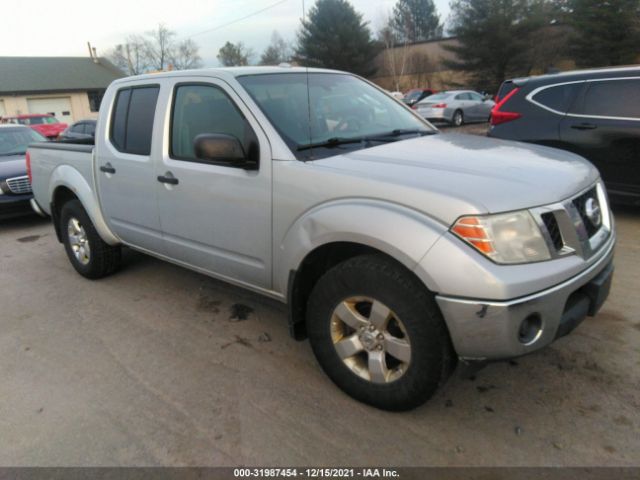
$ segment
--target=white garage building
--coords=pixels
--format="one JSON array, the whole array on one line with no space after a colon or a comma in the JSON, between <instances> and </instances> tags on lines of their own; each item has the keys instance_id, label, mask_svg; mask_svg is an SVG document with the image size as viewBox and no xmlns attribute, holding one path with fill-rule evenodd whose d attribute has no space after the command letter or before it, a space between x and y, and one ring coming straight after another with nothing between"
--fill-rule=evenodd
<instances>
[{"instance_id":1,"label":"white garage building","mask_svg":"<svg viewBox=\"0 0 640 480\"><path fill-rule=\"evenodd\" d=\"M101 99L107 86L115 79L123 77L123 73L107 60L103 58L79 57L0 57L0 117L35 113L42 114L51 113L61 122L69 123L88 118L96 118Z\"/></svg>"}]
</instances>

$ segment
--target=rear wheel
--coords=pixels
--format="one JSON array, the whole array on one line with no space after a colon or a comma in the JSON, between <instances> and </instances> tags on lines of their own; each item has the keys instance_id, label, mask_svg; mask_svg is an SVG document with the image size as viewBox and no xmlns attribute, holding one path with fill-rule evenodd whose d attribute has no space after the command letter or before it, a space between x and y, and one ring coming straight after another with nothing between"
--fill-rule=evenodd
<instances>
[{"instance_id":1,"label":"rear wheel","mask_svg":"<svg viewBox=\"0 0 640 480\"><path fill-rule=\"evenodd\" d=\"M67 255L71 263L78 273L89 279L97 279L109 275L119 268L121 260L121 248L108 245L101 239L84 208L79 200L75 199L69 201L63 205L60 215L60 230Z\"/></svg>"},{"instance_id":2,"label":"rear wheel","mask_svg":"<svg viewBox=\"0 0 640 480\"><path fill-rule=\"evenodd\" d=\"M307 329L313 350L320 364L330 378L342 389L356 399L382 409L391 410L406 410L417 407L430 398L452 370L453 355L446 327L433 297L412 274L391 260L379 255L363 255L346 261L331 269L318 281L311 294L308 305Z\"/></svg>"},{"instance_id":3,"label":"rear wheel","mask_svg":"<svg viewBox=\"0 0 640 480\"><path fill-rule=\"evenodd\" d=\"M457 127L462 126L464 122L464 119L463 112L459 110L455 110L454 115L452 120L452 124Z\"/></svg>"}]
</instances>

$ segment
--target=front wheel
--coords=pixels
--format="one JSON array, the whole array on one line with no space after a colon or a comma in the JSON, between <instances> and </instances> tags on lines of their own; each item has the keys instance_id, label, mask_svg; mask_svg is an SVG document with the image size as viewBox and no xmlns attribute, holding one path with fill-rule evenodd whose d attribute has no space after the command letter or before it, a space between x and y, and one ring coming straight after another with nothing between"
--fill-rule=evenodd
<instances>
[{"instance_id":1,"label":"front wheel","mask_svg":"<svg viewBox=\"0 0 640 480\"><path fill-rule=\"evenodd\" d=\"M79 200L71 200L63 205L60 215L60 230L67 255L75 270L83 276L90 279L97 279L109 275L119 268L121 260L121 247L108 245L101 239L84 208Z\"/></svg>"},{"instance_id":2,"label":"front wheel","mask_svg":"<svg viewBox=\"0 0 640 480\"><path fill-rule=\"evenodd\" d=\"M380 255L364 255L347 260L331 269L318 281L311 294L307 309L307 329L314 354L327 375L344 391L358 400L385 410L407 410L417 407L429 399L450 373L453 363L453 353L446 326L433 297L415 277L402 266Z\"/></svg>"}]
</instances>

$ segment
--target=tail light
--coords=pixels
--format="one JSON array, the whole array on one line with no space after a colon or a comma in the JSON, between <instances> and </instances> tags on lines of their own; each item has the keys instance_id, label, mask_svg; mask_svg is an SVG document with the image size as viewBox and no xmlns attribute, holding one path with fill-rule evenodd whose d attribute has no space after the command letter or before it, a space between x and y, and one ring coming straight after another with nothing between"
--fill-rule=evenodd
<instances>
[{"instance_id":1,"label":"tail light","mask_svg":"<svg viewBox=\"0 0 640 480\"><path fill-rule=\"evenodd\" d=\"M31 166L30 153L27 151L25 158L26 162L26 166L28 179L30 184L32 184L32 173Z\"/></svg>"},{"instance_id":2,"label":"tail light","mask_svg":"<svg viewBox=\"0 0 640 480\"><path fill-rule=\"evenodd\" d=\"M519 88L515 88L510 92L501 100L496 103L491 112L490 124L494 126L497 125L518 119L523 115L517 112L510 112L501 110L509 100L513 96L521 89Z\"/></svg>"},{"instance_id":3,"label":"tail light","mask_svg":"<svg viewBox=\"0 0 640 480\"><path fill-rule=\"evenodd\" d=\"M440 104L436 104L431 107L433 108L447 108L447 104L445 103L438 103Z\"/></svg>"},{"instance_id":4,"label":"tail light","mask_svg":"<svg viewBox=\"0 0 640 480\"><path fill-rule=\"evenodd\" d=\"M409 107L412 109L416 110L418 107L417 103L413 104Z\"/></svg>"}]
</instances>

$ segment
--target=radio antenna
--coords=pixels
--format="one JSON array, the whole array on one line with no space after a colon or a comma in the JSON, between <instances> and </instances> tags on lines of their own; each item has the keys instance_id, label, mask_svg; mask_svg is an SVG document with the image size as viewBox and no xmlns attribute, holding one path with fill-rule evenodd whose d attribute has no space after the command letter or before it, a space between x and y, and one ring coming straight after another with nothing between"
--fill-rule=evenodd
<instances>
[{"instance_id":1,"label":"radio antenna","mask_svg":"<svg viewBox=\"0 0 640 480\"><path fill-rule=\"evenodd\" d=\"M309 141L309 145L312 145L313 141L312 135L311 112L311 108L309 80L309 72L308 61L306 65L305 64L306 74L307 98L308 104L308 123ZM306 20L305 0L302 0L303 25L305 24ZM313 159L313 149L311 146L310 151L310 159Z\"/></svg>"}]
</instances>

